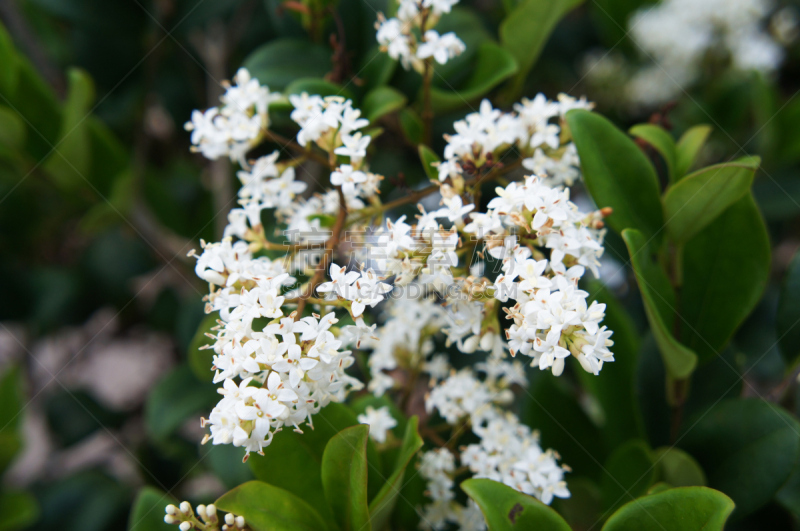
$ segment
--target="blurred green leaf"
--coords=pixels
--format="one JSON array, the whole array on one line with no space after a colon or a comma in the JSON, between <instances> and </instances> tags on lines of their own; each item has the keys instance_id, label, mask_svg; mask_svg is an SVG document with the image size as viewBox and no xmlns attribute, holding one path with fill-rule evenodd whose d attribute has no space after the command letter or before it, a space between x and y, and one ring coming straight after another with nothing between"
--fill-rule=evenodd
<instances>
[{"instance_id":1,"label":"blurred green leaf","mask_svg":"<svg viewBox=\"0 0 800 531\"><path fill-rule=\"evenodd\" d=\"M362 104L362 110L366 118L372 123L374 123L383 116L402 109L406 105L407 101L405 96L394 88L386 86L381 86L372 90L365 95Z\"/></svg>"},{"instance_id":2,"label":"blurred green leaf","mask_svg":"<svg viewBox=\"0 0 800 531\"><path fill-rule=\"evenodd\" d=\"M164 520L166 506L170 504L178 505L178 501L171 496L158 489L148 486L144 486L139 492L133 504L128 522L127 531L173 531L176 529L174 525L167 524Z\"/></svg>"},{"instance_id":3,"label":"blurred green leaf","mask_svg":"<svg viewBox=\"0 0 800 531\"><path fill-rule=\"evenodd\" d=\"M434 111L438 113L450 112L464 107L483 96L500 83L514 74L517 70L516 62L510 53L491 41L487 41L480 45L474 63L470 68L470 74L467 80L455 90L440 88L435 86L431 88L431 100Z\"/></svg>"},{"instance_id":4,"label":"blurred green leaf","mask_svg":"<svg viewBox=\"0 0 800 531\"><path fill-rule=\"evenodd\" d=\"M311 95L330 96L340 96L349 99L353 98L352 92L346 88L334 83L322 79L310 78L302 78L293 80L284 91L286 95L299 94L305 92Z\"/></svg>"},{"instance_id":5,"label":"blurred green leaf","mask_svg":"<svg viewBox=\"0 0 800 531\"><path fill-rule=\"evenodd\" d=\"M302 498L280 488L258 481L250 481L228 492L218 499L215 504L219 510L236 514L245 518L248 527L254 531L317 531L330 529L315 508Z\"/></svg>"},{"instance_id":6,"label":"blurred green leaf","mask_svg":"<svg viewBox=\"0 0 800 531\"><path fill-rule=\"evenodd\" d=\"M790 262L781 291L776 326L780 344L781 353L788 366L792 367L800 356L800 326L796 326L800 323L800 251L797 251Z\"/></svg>"},{"instance_id":7,"label":"blurred green leaf","mask_svg":"<svg viewBox=\"0 0 800 531\"><path fill-rule=\"evenodd\" d=\"M0 103L7 103L15 92L18 74L17 61L17 54L12 39L1 22L0 24L0 62L3 66L0 71Z\"/></svg>"},{"instance_id":8,"label":"blurred green leaf","mask_svg":"<svg viewBox=\"0 0 800 531\"><path fill-rule=\"evenodd\" d=\"M577 148L586 185L598 207L610 207L614 210L607 220L608 224L619 233L628 228L633 228L651 238L657 236L662 228L663 219L658 180L654 168L644 154L628 136L599 114L584 110L571 110L566 119Z\"/></svg>"},{"instance_id":9,"label":"blurred green leaf","mask_svg":"<svg viewBox=\"0 0 800 531\"><path fill-rule=\"evenodd\" d=\"M522 493L501 483L487 479L469 479L461 483L461 487L479 506L491 531L535 530L540 531L570 531L570 527L556 511L531 496Z\"/></svg>"},{"instance_id":10,"label":"blurred green leaf","mask_svg":"<svg viewBox=\"0 0 800 531\"><path fill-rule=\"evenodd\" d=\"M438 182L438 168L432 165L441 161L436 153L424 144L419 144L418 151L423 168L426 174L431 181Z\"/></svg>"},{"instance_id":11,"label":"blurred green leaf","mask_svg":"<svg viewBox=\"0 0 800 531\"><path fill-rule=\"evenodd\" d=\"M360 79L364 81L363 90L370 91L388 84L397 66L397 61L391 58L387 53L380 51L379 46L375 45L364 54L363 61L357 71Z\"/></svg>"},{"instance_id":12,"label":"blurred green leaf","mask_svg":"<svg viewBox=\"0 0 800 531\"><path fill-rule=\"evenodd\" d=\"M664 209L668 231L674 240L681 243L686 242L715 220L724 211L748 192L760 162L759 157L746 157L730 163L720 164L704 168L687 176L668 190L664 196Z\"/></svg>"},{"instance_id":13,"label":"blurred green leaf","mask_svg":"<svg viewBox=\"0 0 800 531\"><path fill-rule=\"evenodd\" d=\"M93 471L82 471L60 480L49 482L36 493L41 506L41 518L36 524L36 531L105 531L111 529L125 529L131 497L126 488L117 481L103 474Z\"/></svg>"},{"instance_id":14,"label":"blurred green leaf","mask_svg":"<svg viewBox=\"0 0 800 531\"><path fill-rule=\"evenodd\" d=\"M611 516L601 531L722 531L726 521L734 507L733 501L723 494L707 487L680 487L648 495L628 503Z\"/></svg>"},{"instance_id":15,"label":"blurred green leaf","mask_svg":"<svg viewBox=\"0 0 800 531\"><path fill-rule=\"evenodd\" d=\"M358 425L346 428L330 439L323 452L321 468L321 475L325 496L332 511L336 522L343 531L371 530L371 526L367 498L367 460L366 456L369 425Z\"/></svg>"},{"instance_id":16,"label":"blurred green leaf","mask_svg":"<svg viewBox=\"0 0 800 531\"><path fill-rule=\"evenodd\" d=\"M673 183L678 179L675 142L671 134L663 128L657 125L651 124L639 124L632 127L628 132L633 136L643 140L649 144L660 154L666 165L669 182Z\"/></svg>"},{"instance_id":17,"label":"blurred green leaf","mask_svg":"<svg viewBox=\"0 0 800 531\"><path fill-rule=\"evenodd\" d=\"M285 38L274 40L258 48L245 58L242 66L248 69L251 75L264 85L268 85L271 90L282 90L288 86L294 81L303 78L322 78L331 70L331 52L323 46L302 40Z\"/></svg>"},{"instance_id":18,"label":"blurred green leaf","mask_svg":"<svg viewBox=\"0 0 800 531\"><path fill-rule=\"evenodd\" d=\"M748 194L731 206L714 221L687 243L684 249L683 270L684 283L681 292L681 314L676 326L680 327L681 341L704 361L712 357L723 349L735 331L755 307L764 291L768 281L770 269L770 245L766 228L752 197Z\"/></svg>"},{"instance_id":19,"label":"blurred green leaf","mask_svg":"<svg viewBox=\"0 0 800 531\"><path fill-rule=\"evenodd\" d=\"M370 503L369 510L372 527L377 530L384 529L389 522L403 484L401 482L404 476L406 469L414 456L424 443L418 432L418 419L415 415L408 421L400 452L395 463L393 471L380 491Z\"/></svg>"},{"instance_id":20,"label":"blurred green leaf","mask_svg":"<svg viewBox=\"0 0 800 531\"><path fill-rule=\"evenodd\" d=\"M21 150L24 146L26 135L26 129L23 121L16 112L6 106L0 105L0 143L9 148L16 150Z\"/></svg>"},{"instance_id":21,"label":"blurred green leaf","mask_svg":"<svg viewBox=\"0 0 800 531\"><path fill-rule=\"evenodd\" d=\"M14 457L22 447L22 442L19 430L22 422L23 394L22 386L24 381L22 373L19 367L13 366L6 370L0 379L0 473L6 470Z\"/></svg>"},{"instance_id":22,"label":"blurred green leaf","mask_svg":"<svg viewBox=\"0 0 800 531\"><path fill-rule=\"evenodd\" d=\"M695 459L681 449L674 447L663 447L655 450L653 456L658 468L659 473L658 476L660 481L663 481L674 487L695 486L706 486L706 478L702 469Z\"/></svg>"},{"instance_id":23,"label":"blurred green leaf","mask_svg":"<svg viewBox=\"0 0 800 531\"><path fill-rule=\"evenodd\" d=\"M41 78L31 64L19 56L17 61L18 71L14 96L1 102L8 105L17 112L25 123L28 130L26 137L26 149L36 161L40 162L52 154L53 146L56 146L62 134L62 110L51 89Z\"/></svg>"},{"instance_id":24,"label":"blurred green leaf","mask_svg":"<svg viewBox=\"0 0 800 531\"><path fill-rule=\"evenodd\" d=\"M219 315L216 311L205 316L201 322L189 346L187 354L188 363L195 376L202 382L212 382L215 373L212 371L214 351L208 347L214 343L206 334L214 334L213 328L217 325Z\"/></svg>"},{"instance_id":25,"label":"blurred green leaf","mask_svg":"<svg viewBox=\"0 0 800 531\"><path fill-rule=\"evenodd\" d=\"M39 506L35 498L27 492L6 490L0 493L0 531L13 531L26 529L36 522L39 516Z\"/></svg>"},{"instance_id":26,"label":"blurred green leaf","mask_svg":"<svg viewBox=\"0 0 800 531\"><path fill-rule=\"evenodd\" d=\"M424 126L422 121L418 114L410 108L406 107L399 112L398 115L401 127L408 141L412 144L417 145L421 143L423 134Z\"/></svg>"},{"instance_id":27,"label":"blurred green leaf","mask_svg":"<svg viewBox=\"0 0 800 531\"><path fill-rule=\"evenodd\" d=\"M657 468L651 452L647 444L641 440L631 440L616 448L604 465L604 473L601 484L605 510L613 511L635 498L644 495L656 479Z\"/></svg>"},{"instance_id":28,"label":"blurred green leaf","mask_svg":"<svg viewBox=\"0 0 800 531\"><path fill-rule=\"evenodd\" d=\"M216 387L208 383L198 382L189 365L180 365L160 380L152 390L148 396L145 408L145 423L149 434L156 440L162 440L170 435L185 422L191 419L193 414L207 414L219 399Z\"/></svg>"},{"instance_id":29,"label":"blurred green leaf","mask_svg":"<svg viewBox=\"0 0 800 531\"><path fill-rule=\"evenodd\" d=\"M510 88L511 100L517 99L528 74L538 58L554 28L563 17L582 2L582 0L522 0L514 9L509 12L500 24L499 35L501 44L514 58L518 66L518 70Z\"/></svg>"},{"instance_id":30,"label":"blurred green leaf","mask_svg":"<svg viewBox=\"0 0 800 531\"><path fill-rule=\"evenodd\" d=\"M663 360L669 374L674 378L681 379L688 377L696 367L697 355L674 338L670 329L675 319L675 293L666 275L654 258L654 253L642 233L634 229L625 229L622 234L629 251L631 261L644 302L646 314Z\"/></svg>"},{"instance_id":31,"label":"blurred green leaf","mask_svg":"<svg viewBox=\"0 0 800 531\"><path fill-rule=\"evenodd\" d=\"M793 417L778 406L759 399L736 399L721 402L695 421L688 424L691 428L679 439L680 446L696 458L707 474L709 486L724 492L736 503L735 517L739 518L754 511L768 502L784 484L792 472L800 450L800 425Z\"/></svg>"},{"instance_id":32,"label":"blurred green leaf","mask_svg":"<svg viewBox=\"0 0 800 531\"><path fill-rule=\"evenodd\" d=\"M683 134L679 140L676 147L676 179L679 180L688 173L696 161L708 137L712 130L711 126L703 124L692 127Z\"/></svg>"}]
</instances>

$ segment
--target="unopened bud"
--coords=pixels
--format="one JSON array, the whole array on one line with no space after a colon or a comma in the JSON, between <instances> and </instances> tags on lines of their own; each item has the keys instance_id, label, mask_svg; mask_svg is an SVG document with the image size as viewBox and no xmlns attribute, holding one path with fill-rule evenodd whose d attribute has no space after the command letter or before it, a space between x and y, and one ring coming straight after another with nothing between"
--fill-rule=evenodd
<instances>
[{"instance_id":1,"label":"unopened bud","mask_svg":"<svg viewBox=\"0 0 800 531\"><path fill-rule=\"evenodd\" d=\"M175 517L169 514L166 514L164 517L165 524L166 523L171 525L176 523Z\"/></svg>"},{"instance_id":2,"label":"unopened bud","mask_svg":"<svg viewBox=\"0 0 800 531\"><path fill-rule=\"evenodd\" d=\"M171 515L175 515L178 511L178 509L175 505L171 504L167 505L165 510L167 514Z\"/></svg>"},{"instance_id":3,"label":"unopened bud","mask_svg":"<svg viewBox=\"0 0 800 531\"><path fill-rule=\"evenodd\" d=\"M198 505L196 508L196 512L198 516L205 520L207 519L206 505Z\"/></svg>"},{"instance_id":4,"label":"unopened bud","mask_svg":"<svg viewBox=\"0 0 800 531\"><path fill-rule=\"evenodd\" d=\"M244 517L240 516L237 516L235 520L236 526L240 529L244 529L246 523Z\"/></svg>"},{"instance_id":5,"label":"unopened bud","mask_svg":"<svg viewBox=\"0 0 800 531\"><path fill-rule=\"evenodd\" d=\"M225 521L227 525L234 525L235 521L235 518L233 514L229 513L225 515Z\"/></svg>"},{"instance_id":6,"label":"unopened bud","mask_svg":"<svg viewBox=\"0 0 800 531\"><path fill-rule=\"evenodd\" d=\"M216 506L213 504L209 504L206 508L206 513L209 519L216 520Z\"/></svg>"},{"instance_id":7,"label":"unopened bud","mask_svg":"<svg viewBox=\"0 0 800 531\"><path fill-rule=\"evenodd\" d=\"M186 521L185 521L180 524L179 529L182 531L190 531L193 527L193 526L190 522Z\"/></svg>"}]
</instances>

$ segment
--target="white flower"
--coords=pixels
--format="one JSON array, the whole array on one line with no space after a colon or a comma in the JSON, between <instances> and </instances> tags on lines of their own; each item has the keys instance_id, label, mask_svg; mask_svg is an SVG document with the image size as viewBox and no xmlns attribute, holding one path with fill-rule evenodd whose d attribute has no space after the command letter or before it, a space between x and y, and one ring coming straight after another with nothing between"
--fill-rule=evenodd
<instances>
[{"instance_id":1,"label":"white flower","mask_svg":"<svg viewBox=\"0 0 800 531\"><path fill-rule=\"evenodd\" d=\"M424 35L424 42L419 47L416 54L419 59L426 59L432 57L440 64L445 64L448 60L461 54L466 48L463 42L452 31L441 36L434 30L427 30Z\"/></svg>"},{"instance_id":2,"label":"white flower","mask_svg":"<svg viewBox=\"0 0 800 531\"><path fill-rule=\"evenodd\" d=\"M371 406L367 406L364 414L358 415L357 419L359 423L369 425L369 434L376 442L383 443L386 441L387 432L396 426L397 422L391 415L387 406L376 409Z\"/></svg>"},{"instance_id":3,"label":"white flower","mask_svg":"<svg viewBox=\"0 0 800 531\"><path fill-rule=\"evenodd\" d=\"M332 184L336 186L341 186L342 190L345 195L356 195L356 185L365 182L367 178L366 174L361 171L354 170L353 166L347 164L343 164L337 168L337 170L331 173L330 179Z\"/></svg>"},{"instance_id":4,"label":"white flower","mask_svg":"<svg viewBox=\"0 0 800 531\"><path fill-rule=\"evenodd\" d=\"M360 162L366 155L366 148L370 145L371 136L362 136L361 132L357 132L352 135L343 134L341 138L343 145L335 149L334 153L338 155L346 156L350 158L351 163L356 164Z\"/></svg>"}]
</instances>

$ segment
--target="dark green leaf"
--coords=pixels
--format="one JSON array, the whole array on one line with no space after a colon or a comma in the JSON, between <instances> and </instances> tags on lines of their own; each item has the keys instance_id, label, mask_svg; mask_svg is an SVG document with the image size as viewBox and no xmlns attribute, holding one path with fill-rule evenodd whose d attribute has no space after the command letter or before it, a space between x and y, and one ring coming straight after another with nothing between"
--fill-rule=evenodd
<instances>
[{"instance_id":1,"label":"dark green leaf","mask_svg":"<svg viewBox=\"0 0 800 531\"><path fill-rule=\"evenodd\" d=\"M22 491L14 491L6 490L0 494L0 531L13 531L27 529L38 520L39 512L39 507L35 498L29 493Z\"/></svg>"},{"instance_id":2,"label":"dark green leaf","mask_svg":"<svg viewBox=\"0 0 800 531\"><path fill-rule=\"evenodd\" d=\"M367 444L369 429L368 425L356 425L343 430L330 439L325 448L322 459L321 477L326 498L338 525L344 531L370 530L371 526L367 498Z\"/></svg>"},{"instance_id":3,"label":"dark green leaf","mask_svg":"<svg viewBox=\"0 0 800 531\"><path fill-rule=\"evenodd\" d=\"M377 530L384 529L389 521L402 487L401 480L403 479L406 468L416 453L423 445L423 441L418 432L418 419L415 415L408 421L401 449L394 466L394 470L380 491L370 503L369 510L373 528Z\"/></svg>"},{"instance_id":4,"label":"dark green leaf","mask_svg":"<svg viewBox=\"0 0 800 531\"><path fill-rule=\"evenodd\" d=\"M697 355L674 338L670 330L675 318L675 294L666 275L654 258L654 254L642 233L633 229L626 229L622 234L631 257L631 261L644 302L645 311L667 371L674 378L683 379L691 374L697 363Z\"/></svg>"},{"instance_id":5,"label":"dark green leaf","mask_svg":"<svg viewBox=\"0 0 800 531\"><path fill-rule=\"evenodd\" d=\"M515 59L519 68L511 88L512 99L516 99L528 74L538 58L548 38L559 21L570 11L580 4L583 0L522 0L501 22L499 30L500 41L503 46Z\"/></svg>"},{"instance_id":6,"label":"dark green leaf","mask_svg":"<svg viewBox=\"0 0 800 531\"><path fill-rule=\"evenodd\" d=\"M198 415L198 424L200 414L207 414L218 400L219 396L214 385L198 382L189 365L181 365L161 379L149 394L145 408L145 424L151 436L157 440L166 438L194 414Z\"/></svg>"},{"instance_id":7,"label":"dark green leaf","mask_svg":"<svg viewBox=\"0 0 800 531\"><path fill-rule=\"evenodd\" d=\"M556 511L534 498L505 485L488 479L470 479L461 483L461 487L479 506L487 522L490 531L534 530L541 531L570 531L570 527Z\"/></svg>"},{"instance_id":8,"label":"dark green leaf","mask_svg":"<svg viewBox=\"0 0 800 531\"><path fill-rule=\"evenodd\" d=\"M705 474L697 462L690 455L676 447L664 447L654 450L654 459L658 466L659 474L659 480L665 482L674 487L693 486L706 486L706 481Z\"/></svg>"},{"instance_id":9,"label":"dark green leaf","mask_svg":"<svg viewBox=\"0 0 800 531\"><path fill-rule=\"evenodd\" d=\"M687 243L684 249L683 271L684 281L681 293L681 302L679 322L682 342L704 359L709 359L721 351L736 330L757 304L767 284L770 268L770 246L766 228L752 197L748 194L729 208L710 225Z\"/></svg>"},{"instance_id":10,"label":"dark green leaf","mask_svg":"<svg viewBox=\"0 0 800 531\"><path fill-rule=\"evenodd\" d=\"M425 172L429 179L432 181L438 182L438 168L432 165L440 161L436 153L424 144L419 144L418 149L419 155Z\"/></svg>"},{"instance_id":11,"label":"dark green leaf","mask_svg":"<svg viewBox=\"0 0 800 531\"><path fill-rule=\"evenodd\" d=\"M251 53L244 61L242 66L248 69L251 75L264 85L268 85L271 90L282 90L294 81L303 78L323 78L331 68L331 51L322 46L307 41L287 38L274 40L260 47Z\"/></svg>"},{"instance_id":12,"label":"dark green leaf","mask_svg":"<svg viewBox=\"0 0 800 531\"><path fill-rule=\"evenodd\" d=\"M410 108L406 107L399 112L398 115L403 132L409 142L415 145L421 143L422 139L424 126L422 121L418 114Z\"/></svg>"},{"instance_id":13,"label":"dark green leaf","mask_svg":"<svg viewBox=\"0 0 800 531\"><path fill-rule=\"evenodd\" d=\"M689 129L682 135L677 144L676 151L676 176L678 181L688 173L694 164L712 129L710 125L698 125Z\"/></svg>"},{"instance_id":14,"label":"dark green leaf","mask_svg":"<svg viewBox=\"0 0 800 531\"><path fill-rule=\"evenodd\" d=\"M219 510L232 513L245 518L248 527L254 531L317 531L324 530L329 528L316 509L302 498L280 488L258 481L250 481L228 492L218 499L215 504Z\"/></svg>"},{"instance_id":15,"label":"dark green leaf","mask_svg":"<svg viewBox=\"0 0 800 531\"><path fill-rule=\"evenodd\" d=\"M372 90L365 95L362 105L362 110L366 118L373 123L383 116L402 109L406 105L407 99L402 93L391 87L387 86L381 86Z\"/></svg>"},{"instance_id":16,"label":"dark green leaf","mask_svg":"<svg viewBox=\"0 0 800 531\"><path fill-rule=\"evenodd\" d=\"M352 92L346 88L334 83L326 81L322 79L312 78L302 78L293 80L284 90L286 95L303 93L314 94L322 96L341 96L348 99L353 99Z\"/></svg>"},{"instance_id":17,"label":"dark green leaf","mask_svg":"<svg viewBox=\"0 0 800 531\"><path fill-rule=\"evenodd\" d=\"M654 168L644 154L629 137L601 115L584 110L572 110L567 115L567 121L579 154L584 178L587 187L598 207L611 207L614 211L606 220L618 233L627 228L634 228L650 238L659 234L662 228L663 220L658 181Z\"/></svg>"},{"instance_id":18,"label":"dark green leaf","mask_svg":"<svg viewBox=\"0 0 800 531\"><path fill-rule=\"evenodd\" d=\"M18 75L17 60L17 53L14 47L11 37L2 25L0 25L0 63L3 67L0 71L0 93L8 100L13 93L14 95Z\"/></svg>"},{"instance_id":19,"label":"dark green leaf","mask_svg":"<svg viewBox=\"0 0 800 531\"><path fill-rule=\"evenodd\" d=\"M757 157L748 157L729 163L715 165L704 168L687 176L668 190L664 197L664 209L668 231L674 240L682 243L687 241L711 223L724 211L748 192L760 161Z\"/></svg>"},{"instance_id":20,"label":"dark green leaf","mask_svg":"<svg viewBox=\"0 0 800 531\"><path fill-rule=\"evenodd\" d=\"M14 457L21 448L22 444L19 432L22 420L22 391L23 377L21 371L18 367L9 367L0 380L0 472L5 471Z\"/></svg>"},{"instance_id":21,"label":"dark green leaf","mask_svg":"<svg viewBox=\"0 0 800 531\"><path fill-rule=\"evenodd\" d=\"M11 149L19 150L24 147L26 132L25 124L18 114L14 111L6 106L0 105L0 144Z\"/></svg>"},{"instance_id":22,"label":"dark green leaf","mask_svg":"<svg viewBox=\"0 0 800 531\"><path fill-rule=\"evenodd\" d=\"M431 100L434 111L441 113L453 111L467 106L472 102L483 96L500 83L517 72L517 65L512 55L507 51L491 41L486 41L478 49L474 64L470 68L470 74L465 83L456 90L442 88L434 86L431 90Z\"/></svg>"},{"instance_id":23,"label":"dark green leaf","mask_svg":"<svg viewBox=\"0 0 800 531\"><path fill-rule=\"evenodd\" d=\"M645 442L640 440L631 440L616 449L605 463L604 474L601 484L605 509L612 511L632 500L646 493L655 480L657 469L651 451Z\"/></svg>"},{"instance_id":24,"label":"dark green leaf","mask_svg":"<svg viewBox=\"0 0 800 531\"><path fill-rule=\"evenodd\" d=\"M214 334L213 328L217 325L217 321L219 318L218 312L214 312L205 316L201 322L189 346L187 355L188 363L194 374L201 381L210 383L213 379L214 373L212 369L214 352L209 346L215 342L205 334Z\"/></svg>"},{"instance_id":25,"label":"dark green leaf","mask_svg":"<svg viewBox=\"0 0 800 531\"><path fill-rule=\"evenodd\" d=\"M735 399L721 402L694 422L687 423L690 428L680 440L680 446L696 458L707 474L709 486L719 490L731 497L736 504L736 517L739 518L754 511L769 501L788 479L797 461L800 448L800 426L794 418L778 406L758 399Z\"/></svg>"},{"instance_id":26,"label":"dark green leaf","mask_svg":"<svg viewBox=\"0 0 800 531\"><path fill-rule=\"evenodd\" d=\"M652 124L639 124L632 127L628 132L633 136L642 139L653 147L660 155L663 159L667 167L668 178L670 182L675 182L677 178L676 144L671 134L660 126Z\"/></svg>"},{"instance_id":27,"label":"dark green leaf","mask_svg":"<svg viewBox=\"0 0 800 531\"><path fill-rule=\"evenodd\" d=\"M656 493L640 498L625 505L612 515L603 527L601 531L722 531L726 521L734 507L733 502L723 494L707 487L680 487Z\"/></svg>"},{"instance_id":28,"label":"dark green leaf","mask_svg":"<svg viewBox=\"0 0 800 531\"><path fill-rule=\"evenodd\" d=\"M133 504L128 522L127 531L175 531L176 527L173 525L165 523L164 519L166 505L173 504L177 505L178 502L171 496L153 487L146 486L140 490Z\"/></svg>"},{"instance_id":29,"label":"dark green leaf","mask_svg":"<svg viewBox=\"0 0 800 531\"><path fill-rule=\"evenodd\" d=\"M788 366L793 366L800 354L800 305L800 252L796 252L789 266L781 291L777 320L777 330L782 355Z\"/></svg>"}]
</instances>

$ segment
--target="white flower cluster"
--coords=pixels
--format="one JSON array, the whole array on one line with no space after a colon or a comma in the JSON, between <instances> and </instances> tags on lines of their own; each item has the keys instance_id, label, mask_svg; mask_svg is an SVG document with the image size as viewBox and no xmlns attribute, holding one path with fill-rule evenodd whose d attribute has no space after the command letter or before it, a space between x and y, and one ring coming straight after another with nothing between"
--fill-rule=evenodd
<instances>
[{"instance_id":1,"label":"white flower cluster","mask_svg":"<svg viewBox=\"0 0 800 531\"><path fill-rule=\"evenodd\" d=\"M189 531L194 529L206 531L226 531L243 530L248 529L244 517L235 515L231 513L226 513L221 523L215 504L198 505L195 513L188 501L182 501L179 506L170 504L165 507L164 523L178 525L180 531Z\"/></svg>"},{"instance_id":2,"label":"white flower cluster","mask_svg":"<svg viewBox=\"0 0 800 531\"><path fill-rule=\"evenodd\" d=\"M463 53L467 47L452 31L441 35L434 28L443 14L449 13L458 0L400 0L396 18L385 19L381 14L376 25L378 42L383 50L392 58L400 61L405 69L413 68L419 72L423 72L425 68L425 61L431 59L440 64L445 64L451 59ZM422 40L418 41L415 30L422 34Z\"/></svg>"},{"instance_id":3,"label":"white flower cluster","mask_svg":"<svg viewBox=\"0 0 800 531\"><path fill-rule=\"evenodd\" d=\"M710 54L728 60L733 69L746 71L753 70L768 73L776 71L785 56L781 44L765 30L765 21L773 8L771 0L708 0L701 2L690 0L664 0L654 6L643 9L633 15L629 21L630 34L642 51L653 64L640 69L629 82L626 95L636 103L647 105L662 104L677 96L700 77L704 70L704 63Z\"/></svg>"},{"instance_id":4,"label":"white flower cluster","mask_svg":"<svg viewBox=\"0 0 800 531\"><path fill-rule=\"evenodd\" d=\"M371 406L367 406L364 414L358 415L357 419L359 423L369 425L369 434L376 442L381 443L386 442L388 432L397 425L397 421L392 417L388 407L386 406L376 409Z\"/></svg>"},{"instance_id":5,"label":"white flower cluster","mask_svg":"<svg viewBox=\"0 0 800 531\"><path fill-rule=\"evenodd\" d=\"M268 105L283 97L279 94L271 93L267 87L260 85L257 79L252 79L247 69L240 69L233 79L235 84L228 87L225 93L220 98L222 105L202 111L197 110L193 111L191 120L185 124L186 130L191 131L191 141L195 150L201 152L205 157L214 160L225 155L233 161L243 163L245 155L259 140L263 131L269 127Z\"/></svg>"}]
</instances>

